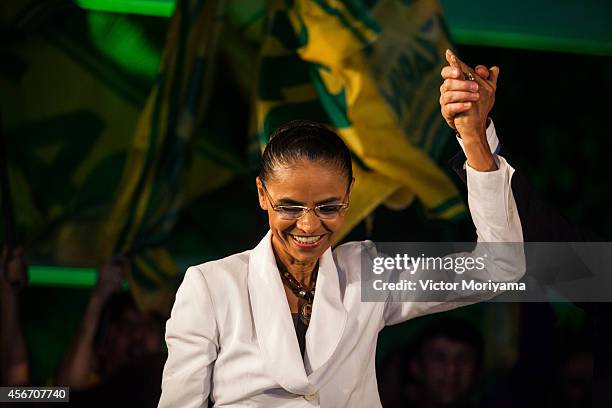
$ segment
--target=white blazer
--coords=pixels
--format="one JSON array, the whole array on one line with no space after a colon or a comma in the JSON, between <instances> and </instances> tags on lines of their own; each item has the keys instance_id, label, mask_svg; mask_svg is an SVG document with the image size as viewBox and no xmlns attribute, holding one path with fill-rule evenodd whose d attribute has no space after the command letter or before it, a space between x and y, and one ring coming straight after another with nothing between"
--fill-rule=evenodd
<instances>
[{"instance_id":1,"label":"white blazer","mask_svg":"<svg viewBox=\"0 0 612 408\"><path fill-rule=\"evenodd\" d=\"M326 251L320 259L312 316L306 336L306 352L302 360L288 304L271 245L270 231L254 249L189 268L179 289L166 330L168 357L163 374L160 407L190 408L206 407L210 396L216 407L380 407L375 371L375 356L378 332L385 326L398 323L422 315L458 307L457 303L362 302L360 280L360 242L351 242ZM482 174L467 167L470 208L480 241L495 241L522 242L522 231L510 185L513 170L502 157L498 157L499 170ZM524 263L509 271L509 275L519 278L524 272Z\"/></svg>"}]
</instances>

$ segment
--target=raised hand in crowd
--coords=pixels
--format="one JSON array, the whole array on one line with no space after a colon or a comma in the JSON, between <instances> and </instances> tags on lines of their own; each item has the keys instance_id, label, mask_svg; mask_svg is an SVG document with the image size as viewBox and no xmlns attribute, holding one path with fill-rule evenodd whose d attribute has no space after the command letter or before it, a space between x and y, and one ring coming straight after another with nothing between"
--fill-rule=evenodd
<instances>
[{"instance_id":1,"label":"raised hand in crowd","mask_svg":"<svg viewBox=\"0 0 612 408\"><path fill-rule=\"evenodd\" d=\"M26 385L30 383L29 372L29 364L26 346L21 326L19 311L19 293L27 283L27 269L23 247L18 247L11 250L4 245L0 265L0 375L0 385L6 386L11 385Z\"/></svg>"},{"instance_id":2,"label":"raised hand in crowd","mask_svg":"<svg viewBox=\"0 0 612 408\"><path fill-rule=\"evenodd\" d=\"M99 362L97 361L94 344L103 309L112 294L119 291L123 280L129 271L130 263L125 257L115 257L105 262L99 270L98 280L89 302L78 332L63 359L56 378L56 384L73 387L78 390L88 388L96 384L99 380Z\"/></svg>"}]
</instances>

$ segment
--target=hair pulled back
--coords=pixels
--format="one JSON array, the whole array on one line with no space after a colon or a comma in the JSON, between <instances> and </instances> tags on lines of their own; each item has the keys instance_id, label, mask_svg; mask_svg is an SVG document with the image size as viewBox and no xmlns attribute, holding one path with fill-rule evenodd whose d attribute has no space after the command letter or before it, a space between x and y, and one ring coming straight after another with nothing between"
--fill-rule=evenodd
<instances>
[{"instance_id":1,"label":"hair pulled back","mask_svg":"<svg viewBox=\"0 0 612 408\"><path fill-rule=\"evenodd\" d=\"M319 123L306 120L293 120L280 127L271 135L270 140L263 152L259 178L265 182L274 178L274 171L277 167L290 166L303 160L324 162L336 166L343 173L349 184L353 177L350 151L343 141L334 131Z\"/></svg>"}]
</instances>

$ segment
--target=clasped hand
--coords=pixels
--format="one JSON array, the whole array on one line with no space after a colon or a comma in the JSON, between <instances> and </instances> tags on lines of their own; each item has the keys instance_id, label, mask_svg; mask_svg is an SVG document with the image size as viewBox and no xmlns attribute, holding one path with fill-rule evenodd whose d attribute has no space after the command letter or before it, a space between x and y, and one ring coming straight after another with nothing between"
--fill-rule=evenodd
<instances>
[{"instance_id":1,"label":"clasped hand","mask_svg":"<svg viewBox=\"0 0 612 408\"><path fill-rule=\"evenodd\" d=\"M497 168L489 149L486 137L487 118L494 104L499 68L495 67L488 68L479 64L474 70L465 64L451 51L447 49L445 57L449 65L444 67L441 72L444 81L440 88L440 103L442 115L450 127L456 130L462 140L469 165L478 171L491 171ZM469 72L474 80L464 78Z\"/></svg>"}]
</instances>

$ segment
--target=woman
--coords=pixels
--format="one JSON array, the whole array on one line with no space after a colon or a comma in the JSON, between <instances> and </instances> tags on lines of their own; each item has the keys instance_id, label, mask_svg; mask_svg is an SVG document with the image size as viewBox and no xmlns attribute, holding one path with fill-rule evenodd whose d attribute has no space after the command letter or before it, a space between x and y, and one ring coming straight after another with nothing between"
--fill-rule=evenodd
<instances>
[{"instance_id":1,"label":"woman","mask_svg":"<svg viewBox=\"0 0 612 408\"><path fill-rule=\"evenodd\" d=\"M456 307L451 303L361 302L360 279L360 243L350 242L331 250L330 246L342 225L354 182L349 151L340 138L324 126L309 122L290 122L275 132L263 154L261 171L256 180L260 206L268 212L270 230L254 249L189 268L178 291L166 333L169 356L164 371L160 407L203 407L211 397L216 406L301 407L380 407L375 374L375 355L377 334L386 325L395 324L420 315ZM494 156L489 149L484 124L494 101L490 80L477 78L479 90L465 91L480 95L466 109L458 109L453 125L461 135L467 159L469 202L480 241L522 241L522 233L509 183L513 171L503 158ZM520 278L521 269L513 271Z\"/></svg>"}]
</instances>

